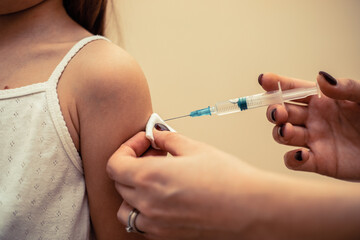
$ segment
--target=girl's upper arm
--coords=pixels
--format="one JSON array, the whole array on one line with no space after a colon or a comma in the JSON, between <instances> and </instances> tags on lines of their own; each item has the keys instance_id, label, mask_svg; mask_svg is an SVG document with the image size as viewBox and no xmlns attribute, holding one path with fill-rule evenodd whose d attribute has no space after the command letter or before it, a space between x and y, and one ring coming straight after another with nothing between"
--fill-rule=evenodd
<instances>
[{"instance_id":1,"label":"girl's upper arm","mask_svg":"<svg viewBox=\"0 0 360 240\"><path fill-rule=\"evenodd\" d=\"M116 191L113 183L108 177L106 171L106 165L109 158L123 142L140 131L144 130L147 121L152 112L150 96L146 80L138 64L124 51L112 44L102 41L95 43L85 56L87 62L79 69L84 75L76 102L80 127L80 151L83 163L92 224L98 239L143 239L140 235L130 234L125 231L125 227L120 224L117 219L117 212L122 200Z\"/></svg>"}]
</instances>

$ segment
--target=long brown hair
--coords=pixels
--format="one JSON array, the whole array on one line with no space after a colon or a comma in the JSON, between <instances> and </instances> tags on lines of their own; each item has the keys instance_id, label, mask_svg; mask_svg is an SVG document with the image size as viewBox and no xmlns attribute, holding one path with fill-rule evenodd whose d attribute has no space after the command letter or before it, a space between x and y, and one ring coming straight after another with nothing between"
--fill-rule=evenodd
<instances>
[{"instance_id":1,"label":"long brown hair","mask_svg":"<svg viewBox=\"0 0 360 240\"><path fill-rule=\"evenodd\" d=\"M79 24L93 34L97 35L97 34L101 35L105 34L104 33L105 13L107 4L107 0L63 0L63 4L65 9L70 17Z\"/></svg>"}]
</instances>

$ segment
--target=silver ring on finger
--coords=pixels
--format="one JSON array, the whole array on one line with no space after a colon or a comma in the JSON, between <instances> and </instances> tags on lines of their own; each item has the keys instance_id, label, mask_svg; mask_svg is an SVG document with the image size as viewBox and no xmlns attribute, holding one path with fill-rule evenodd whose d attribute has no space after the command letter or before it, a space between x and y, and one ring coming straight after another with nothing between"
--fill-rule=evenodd
<instances>
[{"instance_id":1,"label":"silver ring on finger","mask_svg":"<svg viewBox=\"0 0 360 240\"><path fill-rule=\"evenodd\" d=\"M135 223L136 219L138 216L140 212L135 208L131 211L130 212L128 218L128 224L126 228L126 231L129 233L133 232L134 233L138 233L142 234L146 233L142 231L137 228Z\"/></svg>"}]
</instances>

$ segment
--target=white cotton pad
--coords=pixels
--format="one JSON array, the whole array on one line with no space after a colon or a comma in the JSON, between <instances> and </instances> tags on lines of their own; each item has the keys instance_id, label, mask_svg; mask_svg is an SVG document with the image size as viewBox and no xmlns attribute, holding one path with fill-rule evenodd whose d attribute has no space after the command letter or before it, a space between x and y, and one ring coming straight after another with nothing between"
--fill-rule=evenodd
<instances>
[{"instance_id":1,"label":"white cotton pad","mask_svg":"<svg viewBox=\"0 0 360 240\"><path fill-rule=\"evenodd\" d=\"M160 116L158 114L154 113L153 113L149 119L146 126L146 138L150 140L152 147L156 149L160 149L156 146L153 134L153 129L155 128L162 131L167 131L176 132L174 129L164 122Z\"/></svg>"}]
</instances>

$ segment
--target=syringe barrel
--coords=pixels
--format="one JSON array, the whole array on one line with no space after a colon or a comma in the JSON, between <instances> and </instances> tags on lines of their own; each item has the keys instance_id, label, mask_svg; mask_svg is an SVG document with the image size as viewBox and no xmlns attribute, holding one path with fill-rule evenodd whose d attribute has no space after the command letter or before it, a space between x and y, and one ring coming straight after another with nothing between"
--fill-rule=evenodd
<instances>
[{"instance_id":1,"label":"syringe barrel","mask_svg":"<svg viewBox=\"0 0 360 240\"><path fill-rule=\"evenodd\" d=\"M288 101L301 98L304 98L309 96L318 94L320 98L319 91L320 91L318 85L314 86L316 87L306 88L297 88L283 91L283 92L282 96L284 101Z\"/></svg>"},{"instance_id":2,"label":"syringe barrel","mask_svg":"<svg viewBox=\"0 0 360 240\"><path fill-rule=\"evenodd\" d=\"M238 112L242 111L241 110L238 106L237 101L239 99L232 99L234 100L230 100L216 103L215 105L216 106L211 108L212 112L212 114L223 115Z\"/></svg>"},{"instance_id":3,"label":"syringe barrel","mask_svg":"<svg viewBox=\"0 0 360 240\"><path fill-rule=\"evenodd\" d=\"M239 98L231 99L227 101L215 103L215 107L211 107L211 114L223 115L237 112L258 107L267 106L272 104L283 103L287 101L303 98L307 97L312 95L319 94L319 89L317 85L316 87L306 88L298 88L289 90L281 91L281 89L274 91L258 94L253 95Z\"/></svg>"},{"instance_id":4,"label":"syringe barrel","mask_svg":"<svg viewBox=\"0 0 360 240\"><path fill-rule=\"evenodd\" d=\"M280 92L270 92L268 93L258 94L246 97L247 108L250 109L259 107L266 106L277 103L281 103L284 101Z\"/></svg>"},{"instance_id":5,"label":"syringe barrel","mask_svg":"<svg viewBox=\"0 0 360 240\"><path fill-rule=\"evenodd\" d=\"M212 112L213 114L222 115L238 112L248 109L260 107L269 105L275 103L280 103L282 102L282 98L280 94L274 94L274 92L270 93L272 94L265 93L248 96L240 98L237 98L222 102L219 102L215 104L215 108Z\"/></svg>"}]
</instances>

